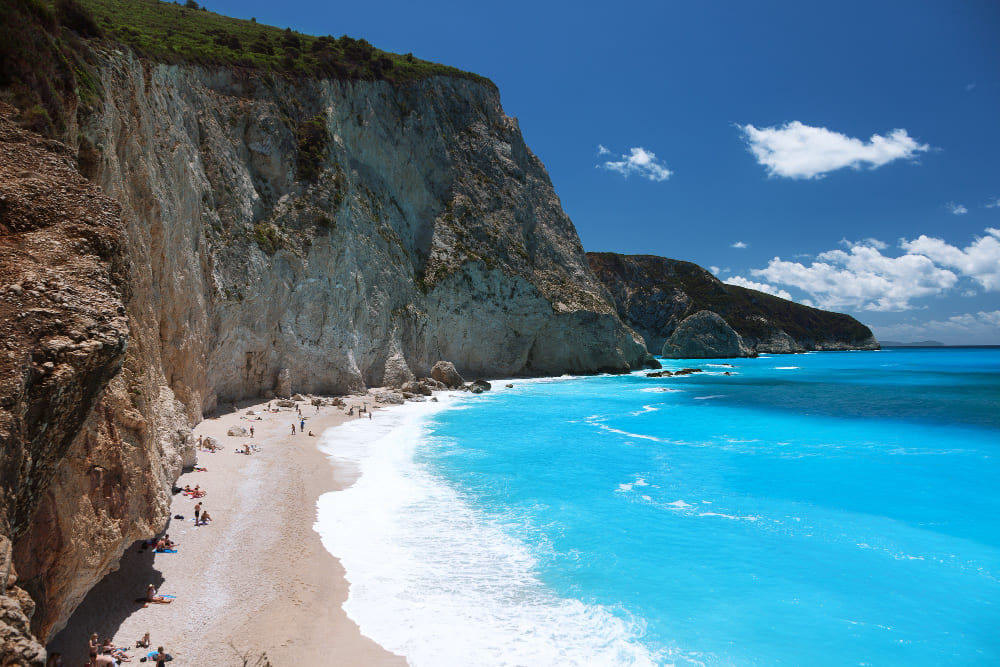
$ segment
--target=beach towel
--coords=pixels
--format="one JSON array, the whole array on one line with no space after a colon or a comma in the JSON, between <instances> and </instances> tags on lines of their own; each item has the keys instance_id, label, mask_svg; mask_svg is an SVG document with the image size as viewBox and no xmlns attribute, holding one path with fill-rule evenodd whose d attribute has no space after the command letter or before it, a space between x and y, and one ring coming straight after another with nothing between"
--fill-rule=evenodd
<instances>
[{"instance_id":1,"label":"beach towel","mask_svg":"<svg viewBox=\"0 0 1000 667\"><path fill-rule=\"evenodd\" d=\"M153 652L148 653L146 657L151 660L155 660L158 654L156 651L151 651ZM172 657L171 654L165 654L166 661L172 661Z\"/></svg>"},{"instance_id":2,"label":"beach towel","mask_svg":"<svg viewBox=\"0 0 1000 667\"><path fill-rule=\"evenodd\" d=\"M178 553L178 551L173 549L167 549L160 551L156 551L156 553ZM169 596L165 596L163 597L167 597Z\"/></svg>"}]
</instances>

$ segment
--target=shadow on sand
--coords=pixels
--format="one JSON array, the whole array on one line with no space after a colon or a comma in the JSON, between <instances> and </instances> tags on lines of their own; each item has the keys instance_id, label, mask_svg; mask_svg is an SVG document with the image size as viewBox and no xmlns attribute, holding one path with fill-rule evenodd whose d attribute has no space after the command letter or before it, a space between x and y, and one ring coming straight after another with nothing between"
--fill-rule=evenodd
<instances>
[{"instance_id":1,"label":"shadow on sand","mask_svg":"<svg viewBox=\"0 0 1000 667\"><path fill-rule=\"evenodd\" d=\"M148 584L152 583L159 589L164 581L163 574L154 567L154 553L152 549L142 549L144 540L135 542L127 548L121 559L118 570L107 575L91 590L76 610L65 628L51 639L46 647L49 653L58 652L62 654L64 665L84 664L88 658L88 642L90 634L96 632L102 641L106 638L114 636L125 619L142 608L142 602L137 600L145 596ZM125 649L132 653L131 648L139 638L119 638Z\"/></svg>"}]
</instances>

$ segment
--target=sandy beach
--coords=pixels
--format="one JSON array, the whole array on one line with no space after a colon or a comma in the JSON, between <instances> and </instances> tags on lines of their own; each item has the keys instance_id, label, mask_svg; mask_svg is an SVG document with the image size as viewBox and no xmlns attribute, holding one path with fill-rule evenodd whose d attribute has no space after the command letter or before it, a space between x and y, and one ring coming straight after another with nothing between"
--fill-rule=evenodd
<instances>
[{"instance_id":1,"label":"sandy beach","mask_svg":"<svg viewBox=\"0 0 1000 667\"><path fill-rule=\"evenodd\" d=\"M352 483L352 471L335 469L317 447L320 433L351 418L344 408L300 402L307 435L290 433L293 422L299 431L299 419L294 407L267 413L267 401L204 420L193 429L194 436L214 436L223 446L217 453L198 451L198 466L206 469L185 472L176 483L179 487L199 485L208 494L200 500L213 519L209 526L194 526L194 500L178 492L172 499L171 516L184 515L184 520L172 518L166 531L177 545L177 553L156 553L133 544L123 557L119 571L110 574L91 591L63 631L48 644L49 651L61 651L66 665L83 665L87 658L87 638L91 632L112 637L116 645L130 647L148 631L152 650L161 644L179 665L257 665L264 652L272 665L406 665L406 661L366 638L340 608L349 591L340 562L325 550L313 527L318 496ZM151 582L162 594L176 596L172 604L137 604ZM255 429L254 438L226 435L231 426ZM247 442L260 448L250 456L235 452ZM372 402L370 397L346 398L347 404ZM135 663L145 650L129 650Z\"/></svg>"}]
</instances>

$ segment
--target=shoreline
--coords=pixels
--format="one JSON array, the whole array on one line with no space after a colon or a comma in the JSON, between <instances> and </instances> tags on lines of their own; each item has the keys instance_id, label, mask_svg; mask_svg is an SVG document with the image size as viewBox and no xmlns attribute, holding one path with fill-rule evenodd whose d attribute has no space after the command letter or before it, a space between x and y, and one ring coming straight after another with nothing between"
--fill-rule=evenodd
<instances>
[{"instance_id":1,"label":"shoreline","mask_svg":"<svg viewBox=\"0 0 1000 667\"><path fill-rule=\"evenodd\" d=\"M85 662L87 638L92 631L128 649L146 632L150 632L152 650L161 645L181 664L239 664L247 657L252 665L263 653L274 666L297 664L404 666L407 661L364 636L342 608L350 587L340 561L327 551L314 527L319 495L346 488L356 481L358 473L337 465L317 447L324 432L356 417L348 416L344 407L310 405L308 399L299 403L308 435L291 434L291 423L300 424L294 407L266 413L267 400L206 418L192 429L193 436L212 436L222 444L219 452L198 451L198 466L207 470L187 470L177 479L176 486L198 485L209 493L200 501L213 518L211 525L195 527L192 512L197 501L177 492L170 503L172 517L165 530L177 544L177 553L155 553L136 544L128 546L117 571L106 575L85 598L64 629L49 641L47 650L61 652L66 665ZM137 604L150 582L163 594L177 596L171 604ZM255 428L254 438L225 435L231 426ZM371 396L345 396L346 404L375 403ZM246 443L261 449L249 456L235 452ZM132 663L147 651L131 649Z\"/></svg>"}]
</instances>

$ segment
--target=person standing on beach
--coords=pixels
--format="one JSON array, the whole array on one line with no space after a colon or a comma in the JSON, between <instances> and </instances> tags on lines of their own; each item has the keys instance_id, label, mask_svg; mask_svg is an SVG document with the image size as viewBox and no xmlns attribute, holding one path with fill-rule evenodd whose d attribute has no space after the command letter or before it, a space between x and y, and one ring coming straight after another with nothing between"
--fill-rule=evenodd
<instances>
[{"instance_id":1,"label":"person standing on beach","mask_svg":"<svg viewBox=\"0 0 1000 667\"><path fill-rule=\"evenodd\" d=\"M201 510L202 504L203 503L199 502L195 505L194 509L195 519L195 525L198 525L199 521L199 517Z\"/></svg>"},{"instance_id":2,"label":"person standing on beach","mask_svg":"<svg viewBox=\"0 0 1000 667\"><path fill-rule=\"evenodd\" d=\"M300 431L304 431L305 422L303 418L301 421L300 419Z\"/></svg>"},{"instance_id":3,"label":"person standing on beach","mask_svg":"<svg viewBox=\"0 0 1000 667\"><path fill-rule=\"evenodd\" d=\"M296 433L296 428L294 422L291 426L291 431L292 435L295 435Z\"/></svg>"},{"instance_id":4,"label":"person standing on beach","mask_svg":"<svg viewBox=\"0 0 1000 667\"><path fill-rule=\"evenodd\" d=\"M250 433L250 437L253 438L254 436L254 427L251 425L249 429Z\"/></svg>"}]
</instances>

